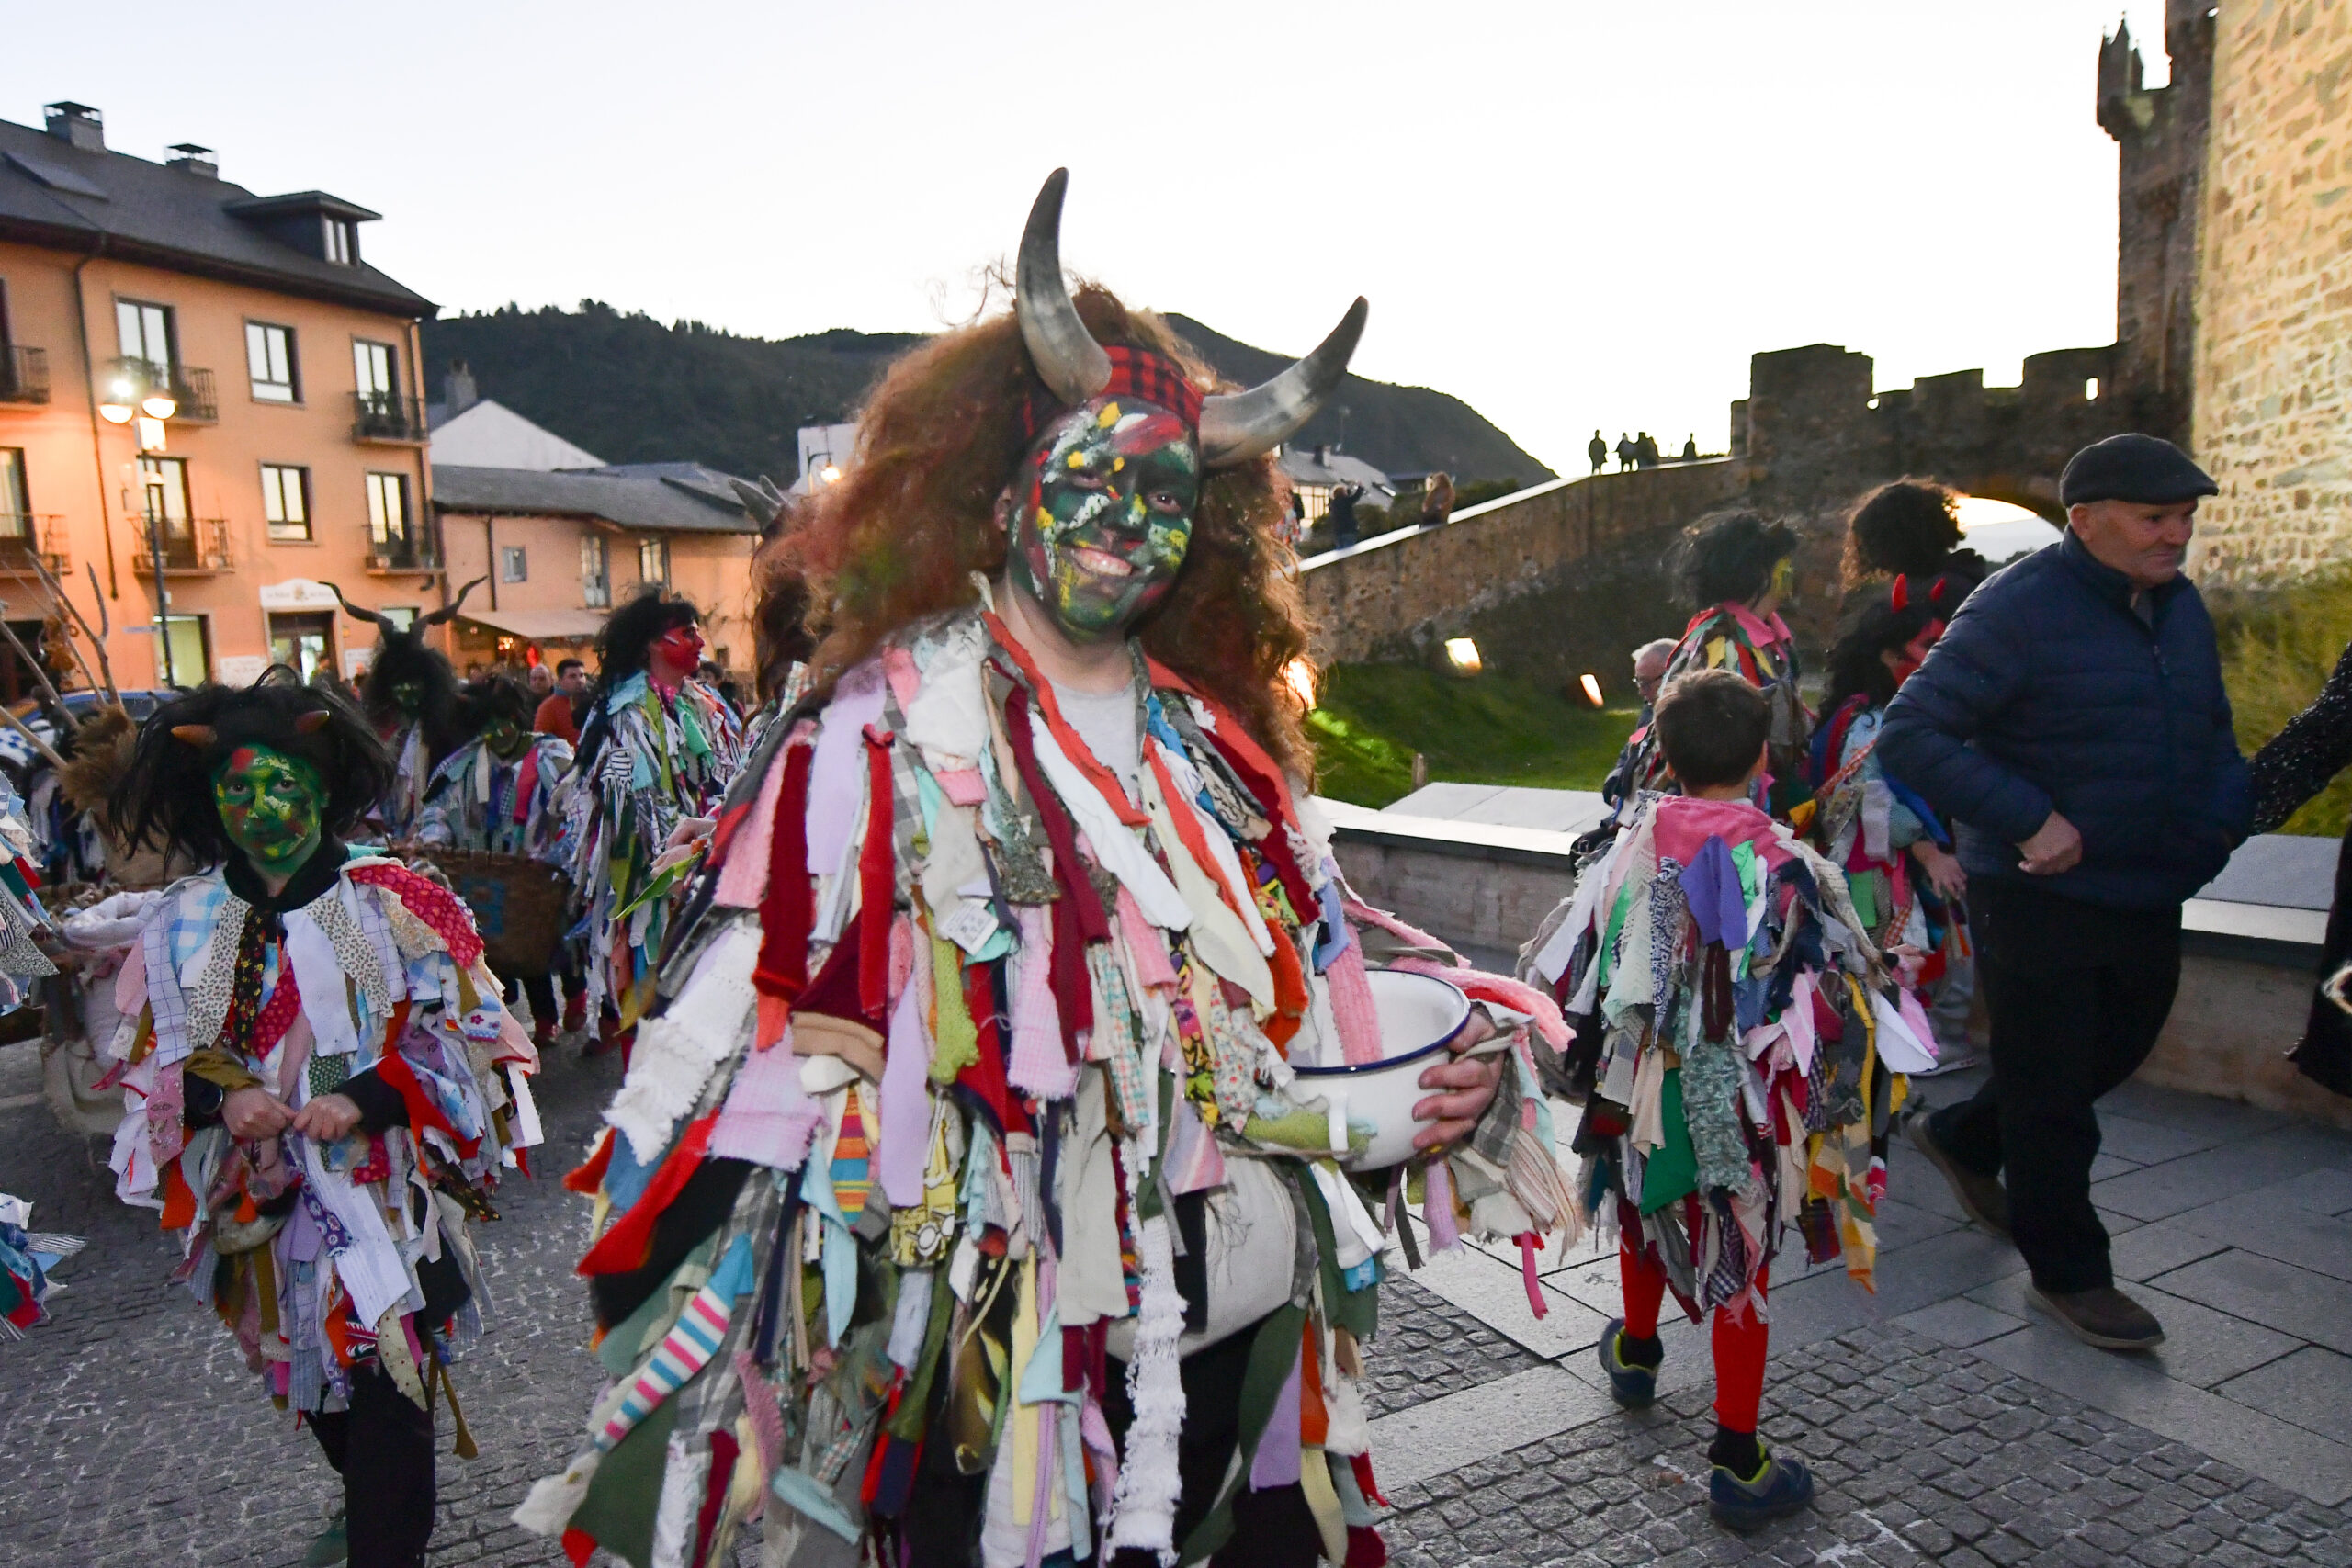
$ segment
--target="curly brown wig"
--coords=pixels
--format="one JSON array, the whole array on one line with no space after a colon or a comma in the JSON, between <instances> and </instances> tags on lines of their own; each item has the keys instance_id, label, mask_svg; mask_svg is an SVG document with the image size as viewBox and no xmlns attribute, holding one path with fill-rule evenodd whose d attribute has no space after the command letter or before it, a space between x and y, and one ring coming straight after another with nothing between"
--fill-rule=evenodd
<instances>
[{"instance_id":1,"label":"curly brown wig","mask_svg":"<svg viewBox=\"0 0 2352 1568\"><path fill-rule=\"evenodd\" d=\"M1955 518L1959 494L1947 485L1908 477L1876 488L1859 500L1849 515L1843 565L1844 582L1850 588L1881 577L1902 575L1924 578L1936 576L1964 536Z\"/></svg>"},{"instance_id":2,"label":"curly brown wig","mask_svg":"<svg viewBox=\"0 0 2352 1568\"><path fill-rule=\"evenodd\" d=\"M899 629L930 615L978 603L973 572L994 581L1003 567L1008 543L995 507L1030 444L1023 433L1023 410L1043 389L1009 310L937 337L899 359L885 375L860 413L857 454L839 482L816 496L783 558L807 574L817 647L810 663L821 691ZM1295 556L1279 537L1287 489L1271 456L1209 473L1196 510L1189 554L1173 589L1139 627L1144 649L1237 714L1261 745L1302 776L1312 767L1300 704L1281 677L1285 667L1306 651L1311 629L1295 580ZM1217 388L1217 378L1156 314L1128 309L1105 288L1088 285L1074 295L1079 312L1098 343L1148 348L1172 358L1203 390Z\"/></svg>"}]
</instances>

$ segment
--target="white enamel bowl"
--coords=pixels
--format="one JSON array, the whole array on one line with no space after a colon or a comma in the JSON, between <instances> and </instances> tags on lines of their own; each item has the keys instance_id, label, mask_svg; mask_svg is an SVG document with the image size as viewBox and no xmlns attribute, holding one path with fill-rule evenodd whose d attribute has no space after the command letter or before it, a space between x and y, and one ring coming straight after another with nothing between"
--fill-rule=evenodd
<instances>
[{"instance_id":1,"label":"white enamel bowl","mask_svg":"<svg viewBox=\"0 0 2352 1568\"><path fill-rule=\"evenodd\" d=\"M1412 1139L1424 1124L1413 1119L1413 1107L1431 1092L1419 1087L1419 1074L1439 1062L1470 1020L1471 1003L1464 991L1441 978L1400 970L1371 969L1367 974L1380 1025L1383 1060L1363 1065L1296 1068L1301 1089L1311 1096L1337 1090L1345 1096L1348 1121L1376 1128L1368 1147L1340 1160L1349 1169L1377 1169L1401 1163L1413 1155Z\"/></svg>"}]
</instances>

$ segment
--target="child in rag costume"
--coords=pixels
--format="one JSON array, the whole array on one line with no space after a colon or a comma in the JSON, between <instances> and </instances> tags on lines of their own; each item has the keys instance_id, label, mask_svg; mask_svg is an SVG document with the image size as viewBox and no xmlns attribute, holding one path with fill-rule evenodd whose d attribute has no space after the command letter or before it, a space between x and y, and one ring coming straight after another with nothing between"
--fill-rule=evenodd
<instances>
[{"instance_id":1,"label":"child in rag costume","mask_svg":"<svg viewBox=\"0 0 2352 1568\"><path fill-rule=\"evenodd\" d=\"M133 841L166 840L215 868L175 883L151 909L115 987L123 1019L109 1053L120 1065L128 1106L111 1156L123 1200L157 1210L184 1253L175 1278L222 1317L274 1404L299 1412L344 1480L344 1507L310 1560L390 1568L420 1564L434 1521L433 1404L436 1391L457 1408L447 1364L480 1331L486 1300L469 1235L498 1179L540 1135L526 1080L537 1059L481 960L481 944L462 903L397 861L349 852L342 840L382 794L391 764L364 719L336 699L283 682L241 690L209 685L164 705L146 720L125 786L121 823Z\"/></svg>"},{"instance_id":2,"label":"child in rag costume","mask_svg":"<svg viewBox=\"0 0 2352 1568\"><path fill-rule=\"evenodd\" d=\"M1756 783L1755 803L1783 820L1811 795L1807 749L1813 721L1800 694L1801 671L1792 636L1778 612L1793 593L1797 535L1786 525L1745 510L1704 516L1685 530L1675 549L1675 567L1686 601L1695 612L1670 656L1664 682L1701 670L1728 669L1766 694L1770 711L1770 759ZM1655 722L1630 736L1614 775L1626 780L1626 801L1645 791L1671 791L1675 786L1657 744Z\"/></svg>"},{"instance_id":3,"label":"child in rag costume","mask_svg":"<svg viewBox=\"0 0 2352 1568\"><path fill-rule=\"evenodd\" d=\"M1815 800L1798 808L1794 822L1815 849L1844 872L1862 931L1883 953L1901 949L1921 955L1915 972L1904 976L1928 1010L1938 1041L1937 1074L1957 1070L1980 1059L1967 1034L1974 970L1966 931L1965 874L1952 851L1951 833L1924 798L1886 772L1875 748L1887 705L1922 661L1973 582L1972 576L1938 577L1915 589L1909 578L1898 575L1887 587L1868 589L1827 659L1829 685L1813 742L1814 776L1821 782Z\"/></svg>"},{"instance_id":4,"label":"child in rag costume","mask_svg":"<svg viewBox=\"0 0 2352 1568\"><path fill-rule=\"evenodd\" d=\"M81 1237L30 1231L31 1202L0 1191L0 1337L21 1338L24 1331L49 1320L48 1299L65 1289L48 1277L57 1263L80 1252L85 1245Z\"/></svg>"},{"instance_id":5,"label":"child in rag costume","mask_svg":"<svg viewBox=\"0 0 2352 1568\"><path fill-rule=\"evenodd\" d=\"M366 839L395 844L406 843L413 835L427 787L437 767L465 738L457 677L447 656L425 643L425 633L455 617L471 591L488 579L484 576L465 583L449 604L402 623L389 615L352 604L334 583L327 583L346 614L377 626L379 639L361 687L362 707L391 757L391 772L379 800L371 803L363 825Z\"/></svg>"},{"instance_id":6,"label":"child in rag costume","mask_svg":"<svg viewBox=\"0 0 2352 1568\"><path fill-rule=\"evenodd\" d=\"M528 689L510 675L493 675L459 699L473 738L453 750L433 775L414 827L418 846L529 858L568 871L573 857L559 800L560 786L572 765L572 748L560 737L532 732L533 704ZM520 976L519 984L530 1004L535 1046L543 1051L553 1043L559 1015L554 974ZM565 1029L577 1029L584 1015L583 985L568 948L558 966L563 982Z\"/></svg>"},{"instance_id":7,"label":"child in rag costume","mask_svg":"<svg viewBox=\"0 0 2352 1568\"><path fill-rule=\"evenodd\" d=\"M1619 1404L1636 1409L1655 1399L1659 1306L1668 1289L1695 1323L1712 1312L1718 1430L1711 1447L1710 1510L1725 1526L1747 1530L1806 1506L1814 1483L1801 1461L1768 1452L1757 1435L1769 1330L1768 1276L1784 1221L1797 1222L1814 1262L1843 1256L1849 1276L1870 1286L1889 1119L1905 1097L1904 1069L1926 1065L1924 1018L1889 983L1836 869L1748 800L1767 754L1772 717L1766 697L1735 671L1711 669L1670 682L1655 710L1660 750L1682 793L1640 795L1617 838L1530 945L1529 977L1554 987L1577 1031L1576 1045L1558 1067L1565 1091L1586 1107L1576 1139L1578 1200L1619 1236L1624 1314L1608 1326L1598 1354Z\"/></svg>"},{"instance_id":8,"label":"child in rag costume","mask_svg":"<svg viewBox=\"0 0 2352 1568\"><path fill-rule=\"evenodd\" d=\"M722 698L695 677L704 647L694 605L660 589L648 589L614 612L598 636L599 672L576 760L558 801L573 854L569 867L584 917L588 1013L614 1015L623 1041L650 1004L653 966L665 948L673 893L690 871L718 803L742 762L742 727Z\"/></svg>"},{"instance_id":9,"label":"child in rag costume","mask_svg":"<svg viewBox=\"0 0 2352 1568\"><path fill-rule=\"evenodd\" d=\"M1530 1014L1565 1039L1547 998L1474 972L1351 901L1298 774L1306 752L1283 670L1306 647L1272 452L1339 385L1364 306L1307 359L1258 390L1224 397L1161 323L1092 288L1072 300L1057 261L1061 174L1041 194L1023 242L1016 310L936 338L893 367L862 414L860 454L796 535L829 623L811 697L775 721L728 803L604 1137L573 1181L596 1196L596 1239L584 1259L611 1382L566 1473L542 1481L514 1517L582 1562L598 1546L639 1568L722 1564L755 1517L768 1564L992 1568L1045 1562L1379 1563L1361 1357L1375 1332L1385 1223L1419 1201L1436 1247L1466 1231L1536 1243L1571 1211L1523 1037ZM1328 1086L1384 1055L1367 955L1442 975L1482 1004L1401 1071L1405 1105L1387 1119ZM1385 1169L1352 1168L1382 1129L1403 1130Z\"/></svg>"}]
</instances>

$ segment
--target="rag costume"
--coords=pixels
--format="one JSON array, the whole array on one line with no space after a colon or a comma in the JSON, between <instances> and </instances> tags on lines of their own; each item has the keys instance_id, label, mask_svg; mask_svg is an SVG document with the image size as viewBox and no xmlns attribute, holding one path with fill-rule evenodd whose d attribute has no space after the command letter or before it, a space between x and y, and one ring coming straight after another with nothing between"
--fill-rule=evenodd
<instances>
[{"instance_id":1,"label":"rag costume","mask_svg":"<svg viewBox=\"0 0 2352 1568\"><path fill-rule=\"evenodd\" d=\"M760 1518L768 1562L805 1568L876 1560L921 1568L1202 1561L1240 1530L1263 1562L1377 1562L1360 1356L1374 1331L1384 1235L1408 1201L1422 1203L1433 1246L1468 1231L1535 1240L1570 1211L1523 1036L1506 1040L1501 1089L1466 1144L1382 1171L1343 1171L1374 1124L1309 1071L1382 1060L1366 947L1433 969L1432 943L1351 903L1310 806L1235 714L1128 641L1129 684L1103 694L1055 686L992 609L983 601L903 626L821 694L775 719L728 801L603 1139L572 1181L595 1195L595 1241L585 1258L609 1384L572 1466L538 1484L514 1517L583 1562L598 1545L639 1568L724 1563L745 1520ZM1061 175L1054 177L1023 241L1019 306L1027 351L1064 408L1136 397L1180 412L1208 467L1259 458L1339 382L1363 306L1277 417L1260 392L1204 403L1164 355L1087 338L1051 247ZM1454 983L1514 1023L1555 1010L1528 987L1445 965Z\"/></svg>"},{"instance_id":2,"label":"rag costume","mask_svg":"<svg viewBox=\"0 0 2352 1568\"><path fill-rule=\"evenodd\" d=\"M1603 1231L1619 1234L1628 1335L1654 1338L1659 1301L1668 1289L1693 1320L1715 1311L1719 1420L1724 1427L1753 1434L1763 1367L1766 1283L1784 1223L1796 1224L1815 1263L1842 1256L1849 1277L1871 1287L1890 1119L1905 1097L1905 1071L1929 1065L1925 1016L1888 982L1839 871L1753 805L1649 794L1637 798L1623 828L1530 944L1527 978L1551 987L1575 1031L1575 1045L1555 1067L1556 1087L1585 1108L1572 1147L1582 1158L1574 1190Z\"/></svg>"},{"instance_id":3,"label":"rag costume","mask_svg":"<svg viewBox=\"0 0 2352 1568\"><path fill-rule=\"evenodd\" d=\"M1792 636L1779 614L1761 618L1742 603L1727 602L1695 615L1676 645L1662 681L1661 691L1682 674L1711 669L1730 669L1765 694L1770 711L1767 771L1758 781L1757 803L1783 819L1812 795L1807 753L1813 721L1800 694L1801 671ZM1674 789L1653 724L1636 730L1627 743L1627 758L1620 762L1624 800L1634 798L1640 792Z\"/></svg>"},{"instance_id":4,"label":"rag costume","mask_svg":"<svg viewBox=\"0 0 2352 1568\"><path fill-rule=\"evenodd\" d=\"M743 761L741 724L717 694L691 677L668 693L641 671L622 681L605 699L583 747L584 762L567 776L560 807L573 852L569 870L587 919L587 1008L592 1018L608 1002L625 1027L635 1023L650 1001L651 971L664 946L672 912L670 896L691 867L691 858L675 857L657 869L667 840L682 817L710 817ZM599 746L593 732L600 725L608 728Z\"/></svg>"},{"instance_id":5,"label":"rag costume","mask_svg":"<svg viewBox=\"0 0 2352 1568\"><path fill-rule=\"evenodd\" d=\"M419 1560L433 1521L431 1388L450 1394L447 1363L480 1334L486 1297L469 1230L473 1220L493 1218L488 1196L540 1135L527 1079L537 1065L530 1042L503 1009L467 909L451 894L393 860L350 853L330 839L272 896L243 860L176 884L153 903L114 988L122 1021L111 1044L130 1108L116 1133L111 1161L124 1201L157 1210L183 1252L175 1278L221 1317L275 1404L303 1413L345 1482L353 1562ZM362 1118L351 1135L326 1145L294 1133L239 1143L221 1122L227 1094L257 1084L297 1109L312 1097L339 1092L359 1105Z\"/></svg>"},{"instance_id":6,"label":"rag costume","mask_svg":"<svg viewBox=\"0 0 2352 1568\"><path fill-rule=\"evenodd\" d=\"M500 756L480 737L453 750L435 773L414 823L413 837L422 845L521 856L561 864L570 859L571 846L563 840L564 818L557 806L558 791L573 761L571 746L554 735L534 734L520 755L511 760Z\"/></svg>"},{"instance_id":7,"label":"rag costume","mask_svg":"<svg viewBox=\"0 0 2352 1568\"><path fill-rule=\"evenodd\" d=\"M21 1338L23 1331L49 1320L48 1300L66 1288L51 1281L48 1274L59 1262L81 1251L85 1244L80 1237L28 1230L32 1205L24 1200L0 1192L0 1338Z\"/></svg>"},{"instance_id":8,"label":"rag costume","mask_svg":"<svg viewBox=\"0 0 2352 1568\"><path fill-rule=\"evenodd\" d=\"M463 739L457 680L447 657L425 643L425 633L455 617L471 591L488 579L484 576L462 585L450 604L403 624L390 615L352 604L334 583L328 583L346 614L377 626L379 639L362 688L363 706L395 762L392 782L367 820L372 836L395 844L413 838L436 769Z\"/></svg>"}]
</instances>

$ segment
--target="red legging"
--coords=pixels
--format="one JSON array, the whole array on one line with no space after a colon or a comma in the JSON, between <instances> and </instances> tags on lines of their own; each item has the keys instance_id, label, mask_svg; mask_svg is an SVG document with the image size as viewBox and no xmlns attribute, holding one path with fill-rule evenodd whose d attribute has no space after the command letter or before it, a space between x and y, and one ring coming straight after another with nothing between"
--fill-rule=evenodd
<instances>
[{"instance_id":1,"label":"red legging","mask_svg":"<svg viewBox=\"0 0 2352 1568\"><path fill-rule=\"evenodd\" d=\"M1718 1392L1714 1409L1721 1427L1750 1435L1757 1430L1769 1337L1769 1325L1752 1310L1720 1306L1713 1312L1713 1351ZM1667 1287L1666 1276L1621 1235L1620 1264L1626 1336L1636 1339L1657 1337L1661 1304ZM1757 1295L1763 1296L1767 1280L1760 1276L1756 1283Z\"/></svg>"}]
</instances>

